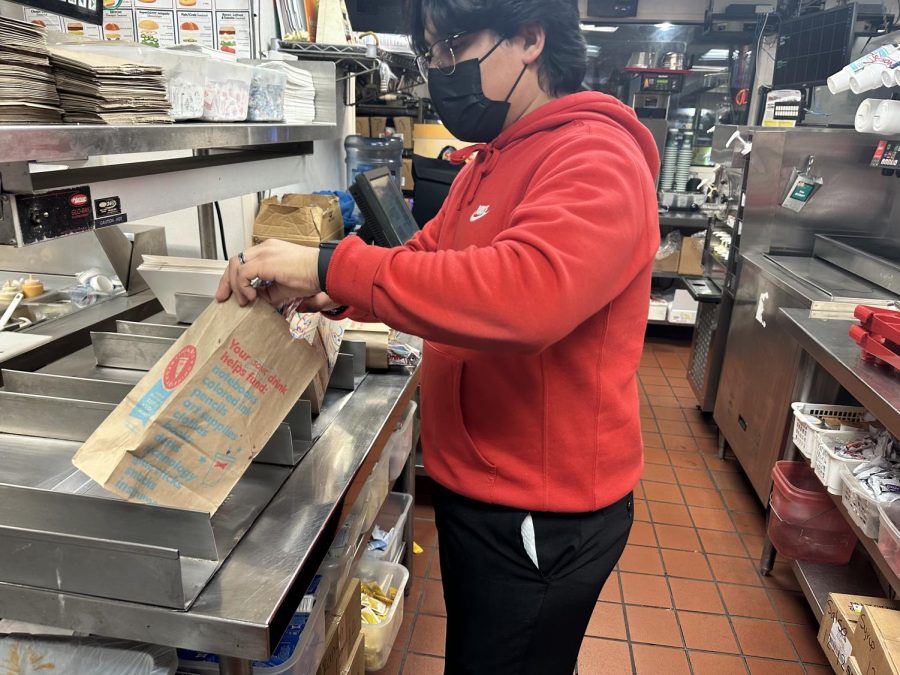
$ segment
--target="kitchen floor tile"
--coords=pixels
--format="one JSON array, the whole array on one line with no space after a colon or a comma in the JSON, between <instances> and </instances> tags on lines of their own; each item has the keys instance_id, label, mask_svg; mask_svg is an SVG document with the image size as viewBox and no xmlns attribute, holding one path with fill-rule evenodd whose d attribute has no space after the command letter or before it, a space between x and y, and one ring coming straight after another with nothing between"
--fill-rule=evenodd
<instances>
[{"instance_id":1,"label":"kitchen floor tile","mask_svg":"<svg viewBox=\"0 0 900 675\"><path fill-rule=\"evenodd\" d=\"M583 641L579 655L578 664L579 675L633 675L629 643L610 640L593 638L588 637Z\"/></svg>"},{"instance_id":2,"label":"kitchen floor tile","mask_svg":"<svg viewBox=\"0 0 900 675\"><path fill-rule=\"evenodd\" d=\"M664 446L667 450L687 452L696 451L698 447L696 442L693 436L681 435L663 435L663 440Z\"/></svg>"},{"instance_id":3,"label":"kitchen floor tile","mask_svg":"<svg viewBox=\"0 0 900 675\"><path fill-rule=\"evenodd\" d=\"M437 539L438 539L436 526L434 520L416 519L414 523L415 539L416 543L423 547L433 547L437 545Z\"/></svg>"},{"instance_id":4,"label":"kitchen floor tile","mask_svg":"<svg viewBox=\"0 0 900 675\"><path fill-rule=\"evenodd\" d=\"M737 512L760 513L762 506L755 495L751 494L727 489L722 489L721 494L727 507L731 510Z\"/></svg>"},{"instance_id":5,"label":"kitchen floor tile","mask_svg":"<svg viewBox=\"0 0 900 675\"><path fill-rule=\"evenodd\" d=\"M396 649L396 648L392 650L387 662L381 670L373 671L373 675L401 675L401 667L406 654L404 650Z\"/></svg>"},{"instance_id":6,"label":"kitchen floor tile","mask_svg":"<svg viewBox=\"0 0 900 675\"><path fill-rule=\"evenodd\" d=\"M652 576L629 573L623 573L620 575L625 604L632 605L651 606L665 608L672 608L672 603L670 592L664 576Z\"/></svg>"},{"instance_id":7,"label":"kitchen floor tile","mask_svg":"<svg viewBox=\"0 0 900 675\"><path fill-rule=\"evenodd\" d=\"M628 540L629 544L654 547L657 546L657 542L654 530L652 524L648 522L634 522Z\"/></svg>"},{"instance_id":8,"label":"kitchen floor tile","mask_svg":"<svg viewBox=\"0 0 900 675\"><path fill-rule=\"evenodd\" d=\"M689 649L738 654L739 652L729 620L726 616L703 614L678 611L678 617L684 637L685 644Z\"/></svg>"},{"instance_id":9,"label":"kitchen floor tile","mask_svg":"<svg viewBox=\"0 0 900 675\"><path fill-rule=\"evenodd\" d=\"M708 560L716 580L720 582L757 586L761 586L762 582L757 571L756 561L746 558L716 555L709 555Z\"/></svg>"},{"instance_id":10,"label":"kitchen floor tile","mask_svg":"<svg viewBox=\"0 0 900 675\"><path fill-rule=\"evenodd\" d=\"M660 547L664 548L691 551L698 551L701 549L696 530L691 527L683 527L661 524L654 524Z\"/></svg>"},{"instance_id":11,"label":"kitchen floor tile","mask_svg":"<svg viewBox=\"0 0 900 675\"><path fill-rule=\"evenodd\" d=\"M689 657L694 675L746 675L747 670L743 659L737 656L704 652L689 651Z\"/></svg>"},{"instance_id":12,"label":"kitchen floor tile","mask_svg":"<svg viewBox=\"0 0 900 675\"><path fill-rule=\"evenodd\" d=\"M814 625L817 623L802 593L789 592L785 591L770 589L769 593L772 600L780 617L784 622L809 626Z\"/></svg>"},{"instance_id":13,"label":"kitchen floor tile","mask_svg":"<svg viewBox=\"0 0 900 675\"><path fill-rule=\"evenodd\" d=\"M686 436L693 436L691 428L687 422L682 420L667 420L657 417L657 422L660 432L664 438L669 435Z\"/></svg>"},{"instance_id":14,"label":"kitchen floor tile","mask_svg":"<svg viewBox=\"0 0 900 675\"><path fill-rule=\"evenodd\" d=\"M443 675L444 671L444 659L418 654L409 654L404 667L403 675Z\"/></svg>"},{"instance_id":15,"label":"kitchen floor tile","mask_svg":"<svg viewBox=\"0 0 900 675\"><path fill-rule=\"evenodd\" d=\"M692 675L688 664L686 652L680 649L639 644L634 644L633 649L636 675L660 675L662 666L666 675Z\"/></svg>"},{"instance_id":16,"label":"kitchen floor tile","mask_svg":"<svg viewBox=\"0 0 900 675\"><path fill-rule=\"evenodd\" d=\"M749 534L757 536L761 536L765 534L766 525L764 516L760 513L733 513L732 518L736 531L742 534Z\"/></svg>"},{"instance_id":17,"label":"kitchen floor tile","mask_svg":"<svg viewBox=\"0 0 900 675\"><path fill-rule=\"evenodd\" d=\"M629 632L631 641L657 645L682 647L681 633L673 610L647 607L626 606L626 612Z\"/></svg>"},{"instance_id":18,"label":"kitchen floor tile","mask_svg":"<svg viewBox=\"0 0 900 675\"><path fill-rule=\"evenodd\" d=\"M701 469L695 469L680 467L676 467L675 472L679 483L683 486L711 489L715 487L712 480L709 475L709 471L705 467Z\"/></svg>"},{"instance_id":19,"label":"kitchen floor tile","mask_svg":"<svg viewBox=\"0 0 900 675\"><path fill-rule=\"evenodd\" d=\"M677 467L681 467L689 469L704 469L705 465L700 455L695 452L687 452L671 451L669 454L669 460L672 466Z\"/></svg>"},{"instance_id":20,"label":"kitchen floor tile","mask_svg":"<svg viewBox=\"0 0 900 675\"><path fill-rule=\"evenodd\" d=\"M661 435L659 433L647 432L642 432L643 444L646 448L664 448Z\"/></svg>"},{"instance_id":21,"label":"kitchen floor tile","mask_svg":"<svg viewBox=\"0 0 900 675\"><path fill-rule=\"evenodd\" d=\"M635 499L634 504L634 517L635 521L649 523L651 520L648 504L645 499Z\"/></svg>"},{"instance_id":22,"label":"kitchen floor tile","mask_svg":"<svg viewBox=\"0 0 900 675\"><path fill-rule=\"evenodd\" d=\"M732 621L742 653L748 656L757 656L796 662L797 657L793 647L785 632L781 623L761 620L732 617Z\"/></svg>"},{"instance_id":23,"label":"kitchen floor tile","mask_svg":"<svg viewBox=\"0 0 900 675\"><path fill-rule=\"evenodd\" d=\"M628 545L619 561L619 568L620 572L631 572L647 574L654 574L658 575L663 573L663 568L659 550L653 547L647 547Z\"/></svg>"},{"instance_id":24,"label":"kitchen floor tile","mask_svg":"<svg viewBox=\"0 0 900 675\"><path fill-rule=\"evenodd\" d=\"M717 585L713 582L679 578L669 578L669 584L677 610L720 614L724 614L725 610L719 594Z\"/></svg>"},{"instance_id":25,"label":"kitchen floor tile","mask_svg":"<svg viewBox=\"0 0 900 675\"><path fill-rule=\"evenodd\" d=\"M653 464L670 465L670 460L666 451L658 448L644 448L644 459L646 464Z\"/></svg>"},{"instance_id":26,"label":"kitchen floor tile","mask_svg":"<svg viewBox=\"0 0 900 675\"><path fill-rule=\"evenodd\" d=\"M801 660L805 663L827 665L828 662L822 649L818 642L816 628L802 625L788 624L785 627L792 642Z\"/></svg>"},{"instance_id":27,"label":"kitchen floor tile","mask_svg":"<svg viewBox=\"0 0 900 675\"><path fill-rule=\"evenodd\" d=\"M725 508L722 498L716 490L692 487L688 486L682 486L682 490L685 500L688 505L708 508Z\"/></svg>"},{"instance_id":28,"label":"kitchen floor tile","mask_svg":"<svg viewBox=\"0 0 900 675\"><path fill-rule=\"evenodd\" d=\"M772 620L778 620L778 616L765 589L761 587L756 587L725 584L720 584L719 588L729 615Z\"/></svg>"},{"instance_id":29,"label":"kitchen floor tile","mask_svg":"<svg viewBox=\"0 0 900 675\"><path fill-rule=\"evenodd\" d=\"M419 610L421 613L440 616L446 616L446 609L444 601L443 590L442 584L440 580L430 580L426 580L421 604Z\"/></svg>"},{"instance_id":30,"label":"kitchen floor tile","mask_svg":"<svg viewBox=\"0 0 900 675\"><path fill-rule=\"evenodd\" d=\"M800 592L801 588L795 576L789 563L782 561L777 561L768 576L762 577L763 584L770 589L786 591Z\"/></svg>"},{"instance_id":31,"label":"kitchen floor tile","mask_svg":"<svg viewBox=\"0 0 900 675\"><path fill-rule=\"evenodd\" d=\"M614 570L608 578L599 596L599 601L610 602L621 602L621 591L619 583L619 573Z\"/></svg>"},{"instance_id":32,"label":"kitchen floor tile","mask_svg":"<svg viewBox=\"0 0 900 675\"><path fill-rule=\"evenodd\" d=\"M617 639L626 640L626 632L623 605L619 603L597 602L589 623L586 635L593 637Z\"/></svg>"},{"instance_id":33,"label":"kitchen floor tile","mask_svg":"<svg viewBox=\"0 0 900 675\"><path fill-rule=\"evenodd\" d=\"M655 418L660 421L670 421L685 422L685 415L681 408L661 408L655 411Z\"/></svg>"},{"instance_id":34,"label":"kitchen floor tile","mask_svg":"<svg viewBox=\"0 0 900 675\"><path fill-rule=\"evenodd\" d=\"M806 672L800 663L794 662L767 660L769 659L748 658L747 661L751 675L805 675Z\"/></svg>"},{"instance_id":35,"label":"kitchen floor tile","mask_svg":"<svg viewBox=\"0 0 900 675\"><path fill-rule=\"evenodd\" d=\"M743 557L748 555L740 536L733 532L724 532L713 530L699 530L698 533L704 549L708 554L725 555Z\"/></svg>"},{"instance_id":36,"label":"kitchen floor tile","mask_svg":"<svg viewBox=\"0 0 900 675\"><path fill-rule=\"evenodd\" d=\"M649 464L645 464L644 471L642 475L642 480L673 484L676 483L675 474L671 466L659 464Z\"/></svg>"},{"instance_id":37,"label":"kitchen floor tile","mask_svg":"<svg viewBox=\"0 0 900 675\"><path fill-rule=\"evenodd\" d=\"M642 481L641 485L648 500L682 504L683 500L680 489L677 485L647 481Z\"/></svg>"},{"instance_id":38,"label":"kitchen floor tile","mask_svg":"<svg viewBox=\"0 0 900 675\"><path fill-rule=\"evenodd\" d=\"M445 653L446 618L419 614L416 620L409 648L411 652L443 657Z\"/></svg>"},{"instance_id":39,"label":"kitchen floor tile","mask_svg":"<svg viewBox=\"0 0 900 675\"><path fill-rule=\"evenodd\" d=\"M682 504L677 504L662 502L650 501L648 504L651 517L655 524L660 524L682 526L690 526L692 522L687 507Z\"/></svg>"},{"instance_id":40,"label":"kitchen floor tile","mask_svg":"<svg viewBox=\"0 0 900 675\"><path fill-rule=\"evenodd\" d=\"M662 554L667 575L671 577L678 577L699 580L712 580L712 576L704 554L697 552L663 549Z\"/></svg>"},{"instance_id":41,"label":"kitchen floor tile","mask_svg":"<svg viewBox=\"0 0 900 675\"><path fill-rule=\"evenodd\" d=\"M733 532L735 528L729 512L723 509L712 509L700 507L690 507L690 513L696 527L700 529L707 529Z\"/></svg>"}]
</instances>

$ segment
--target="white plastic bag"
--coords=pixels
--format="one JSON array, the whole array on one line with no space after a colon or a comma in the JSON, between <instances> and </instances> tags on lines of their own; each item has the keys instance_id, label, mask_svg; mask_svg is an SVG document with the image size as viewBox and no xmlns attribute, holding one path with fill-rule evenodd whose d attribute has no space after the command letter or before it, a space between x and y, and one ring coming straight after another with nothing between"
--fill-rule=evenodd
<instances>
[{"instance_id":1,"label":"white plastic bag","mask_svg":"<svg viewBox=\"0 0 900 675\"><path fill-rule=\"evenodd\" d=\"M3 635L0 639L0 675L45 675L49 672L60 673L103 675L174 675L178 664L176 651L172 648L103 638L74 638L47 636Z\"/></svg>"}]
</instances>

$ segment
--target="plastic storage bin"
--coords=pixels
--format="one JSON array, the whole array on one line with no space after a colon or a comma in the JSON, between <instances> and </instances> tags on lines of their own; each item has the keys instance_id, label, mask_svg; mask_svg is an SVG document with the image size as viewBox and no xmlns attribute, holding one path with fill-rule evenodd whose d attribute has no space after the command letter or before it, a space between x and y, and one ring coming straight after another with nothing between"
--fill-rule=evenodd
<instances>
[{"instance_id":1,"label":"plastic storage bin","mask_svg":"<svg viewBox=\"0 0 900 675\"><path fill-rule=\"evenodd\" d=\"M389 465L388 476L391 483L395 482L402 474L412 450L414 425L417 405L413 400L409 406L407 414L399 424L397 429L391 436L383 455L388 457Z\"/></svg>"},{"instance_id":2,"label":"plastic storage bin","mask_svg":"<svg viewBox=\"0 0 900 675\"><path fill-rule=\"evenodd\" d=\"M900 502L878 503L879 519L878 548L895 574L900 574L900 529L898 525L900 521Z\"/></svg>"},{"instance_id":3,"label":"plastic storage bin","mask_svg":"<svg viewBox=\"0 0 900 675\"><path fill-rule=\"evenodd\" d=\"M403 620L404 610L404 593L409 577L409 572L401 565L388 562L362 560L357 564L356 575L364 582L376 581L386 593L391 586L397 589L396 597L386 620L380 624L374 625L362 624L362 630L365 640L366 670L381 670L386 664Z\"/></svg>"},{"instance_id":4,"label":"plastic storage bin","mask_svg":"<svg viewBox=\"0 0 900 675\"><path fill-rule=\"evenodd\" d=\"M364 559L396 561L398 552L402 552L403 540L403 534L413 503L413 496L402 493L390 493L375 520L375 525L386 531L393 530L394 534L387 548L382 551L377 550L371 551L366 549L363 555Z\"/></svg>"},{"instance_id":5,"label":"plastic storage bin","mask_svg":"<svg viewBox=\"0 0 900 675\"><path fill-rule=\"evenodd\" d=\"M306 594L315 596L315 602L310 613L296 613L270 660L264 662L258 661L253 662L253 675L305 675L315 672L325 652L326 646L325 641L327 629L326 612L324 598L329 591L329 580L318 575L314 580ZM219 660L217 655L178 649L180 673L187 673L201 675L219 675Z\"/></svg>"},{"instance_id":6,"label":"plastic storage bin","mask_svg":"<svg viewBox=\"0 0 900 675\"><path fill-rule=\"evenodd\" d=\"M880 518L877 500L862 489L858 480L853 474L852 470L849 466L843 465L840 470L842 485L842 503L852 519L865 535L873 539L877 539L879 535L879 522Z\"/></svg>"},{"instance_id":7,"label":"plastic storage bin","mask_svg":"<svg viewBox=\"0 0 900 675\"><path fill-rule=\"evenodd\" d=\"M786 558L813 562L845 564L851 556L856 543L856 538L851 529L816 476L805 462L778 461L773 469L774 486L771 498L771 509L767 530L770 539L778 552Z\"/></svg>"},{"instance_id":8,"label":"plastic storage bin","mask_svg":"<svg viewBox=\"0 0 900 675\"><path fill-rule=\"evenodd\" d=\"M811 424L804 419L804 414L816 417L827 416L835 417L842 420L859 421L863 419L867 411L861 407L814 404L798 402L791 405L794 414L793 441L796 446L807 459L811 459L818 446L820 436L825 436L842 433L841 431L833 431L823 430L820 426Z\"/></svg>"},{"instance_id":9,"label":"plastic storage bin","mask_svg":"<svg viewBox=\"0 0 900 675\"><path fill-rule=\"evenodd\" d=\"M811 459L811 464L815 474L831 494L841 494L842 490L841 468L845 466L851 469L863 463L864 460L853 460L840 457L833 452L832 445L835 441L848 441L868 435L864 432L832 432L828 434L820 436L820 441Z\"/></svg>"},{"instance_id":10,"label":"plastic storage bin","mask_svg":"<svg viewBox=\"0 0 900 675\"><path fill-rule=\"evenodd\" d=\"M325 607L327 611L333 610L339 599L338 594L344 586L360 547L369 530L363 526L369 508L370 492L364 487L357 500L337 534L319 570L319 574L328 578L330 583L330 588L325 597Z\"/></svg>"},{"instance_id":11,"label":"plastic storage bin","mask_svg":"<svg viewBox=\"0 0 900 675\"><path fill-rule=\"evenodd\" d=\"M379 512L386 499L390 489L388 457L383 455L376 464L364 488L369 494L368 508L363 523L363 529L367 532L371 529Z\"/></svg>"},{"instance_id":12,"label":"plastic storage bin","mask_svg":"<svg viewBox=\"0 0 900 675\"><path fill-rule=\"evenodd\" d=\"M247 120L257 122L276 122L284 120L284 101L287 82L287 73L278 70L254 67L252 71L252 77L250 85Z\"/></svg>"}]
</instances>

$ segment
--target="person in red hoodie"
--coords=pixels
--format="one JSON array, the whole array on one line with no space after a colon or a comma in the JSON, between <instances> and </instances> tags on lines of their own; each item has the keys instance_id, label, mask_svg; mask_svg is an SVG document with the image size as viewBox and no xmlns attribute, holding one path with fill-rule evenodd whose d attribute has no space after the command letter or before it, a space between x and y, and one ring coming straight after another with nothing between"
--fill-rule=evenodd
<instances>
[{"instance_id":1,"label":"person in red hoodie","mask_svg":"<svg viewBox=\"0 0 900 675\"><path fill-rule=\"evenodd\" d=\"M623 551L633 520L632 492L644 467L636 377L648 314L652 264L659 242L655 179L659 158L653 139L631 109L607 95L580 90L587 62L576 3L571 0L408 0L413 39L439 118L458 139L477 143L454 158L475 157L455 180L441 212L406 246L384 250L352 237L317 250L271 240L232 259L216 297L222 302L234 292L242 305L261 297L275 304L302 296L308 309L380 322L426 340L421 377L422 440L426 470L435 483L434 502L447 620L446 673L571 675L597 597Z\"/></svg>"}]
</instances>

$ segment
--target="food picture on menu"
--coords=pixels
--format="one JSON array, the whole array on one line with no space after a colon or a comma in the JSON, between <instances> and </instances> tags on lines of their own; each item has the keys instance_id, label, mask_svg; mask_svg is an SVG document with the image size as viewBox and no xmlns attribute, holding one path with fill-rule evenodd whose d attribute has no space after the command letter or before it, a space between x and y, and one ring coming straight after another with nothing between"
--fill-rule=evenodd
<instances>
[{"instance_id":1,"label":"food picture on menu","mask_svg":"<svg viewBox=\"0 0 900 675\"><path fill-rule=\"evenodd\" d=\"M138 23L138 27L140 35L140 44L156 47L160 47L159 36L158 34L160 27L157 22L150 19L141 19Z\"/></svg>"},{"instance_id":2,"label":"food picture on menu","mask_svg":"<svg viewBox=\"0 0 900 675\"><path fill-rule=\"evenodd\" d=\"M32 19L30 23L38 27L43 28L47 28L46 24L43 20L39 19Z\"/></svg>"},{"instance_id":3,"label":"food picture on menu","mask_svg":"<svg viewBox=\"0 0 900 675\"><path fill-rule=\"evenodd\" d=\"M104 25L104 32L106 40L113 41L118 41L122 40L121 27L116 22L109 22Z\"/></svg>"},{"instance_id":4,"label":"food picture on menu","mask_svg":"<svg viewBox=\"0 0 900 675\"><path fill-rule=\"evenodd\" d=\"M227 53L235 54L237 45L236 38L236 28L232 25L223 25L219 27L219 40L220 50Z\"/></svg>"},{"instance_id":5,"label":"food picture on menu","mask_svg":"<svg viewBox=\"0 0 900 675\"><path fill-rule=\"evenodd\" d=\"M67 34L74 36L84 36L84 27L83 23L75 21L71 21L67 23Z\"/></svg>"},{"instance_id":6,"label":"food picture on menu","mask_svg":"<svg viewBox=\"0 0 900 675\"><path fill-rule=\"evenodd\" d=\"M196 44L201 42L201 31L200 27L197 23L190 21L185 21L180 24L180 28L181 44Z\"/></svg>"},{"instance_id":7,"label":"food picture on menu","mask_svg":"<svg viewBox=\"0 0 900 675\"><path fill-rule=\"evenodd\" d=\"M197 2L197 0L178 0L178 5L184 7L192 7L196 6Z\"/></svg>"}]
</instances>

